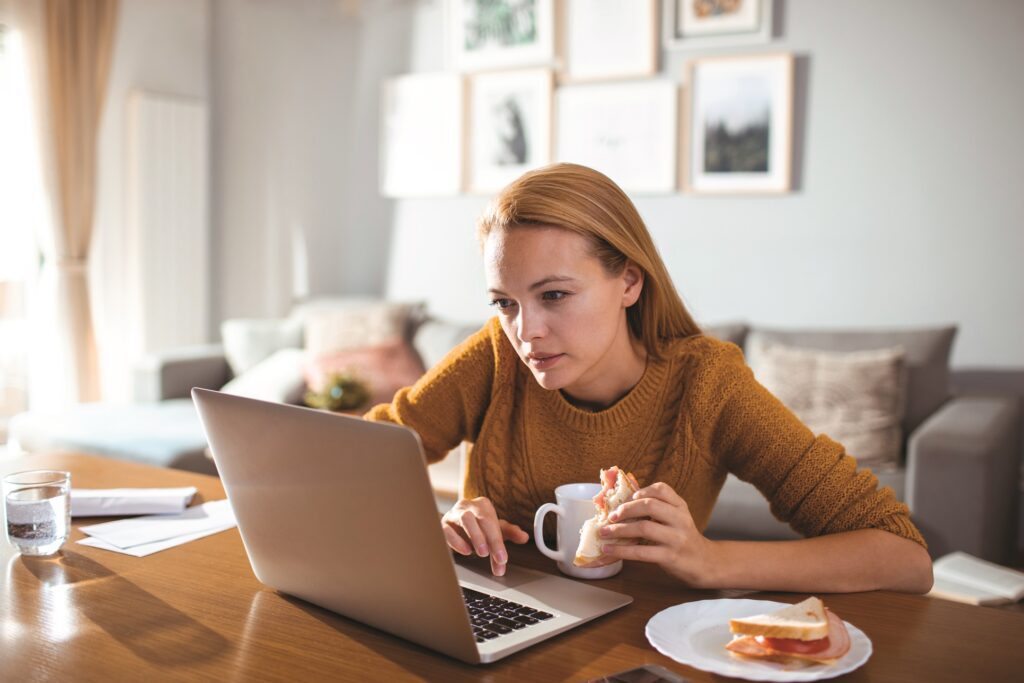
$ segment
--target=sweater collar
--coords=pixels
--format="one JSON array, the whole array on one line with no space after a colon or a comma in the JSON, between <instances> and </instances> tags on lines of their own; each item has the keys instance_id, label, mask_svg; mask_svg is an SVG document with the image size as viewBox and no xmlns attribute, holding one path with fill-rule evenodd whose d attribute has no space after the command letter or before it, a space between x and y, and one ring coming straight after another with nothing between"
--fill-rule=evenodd
<instances>
[{"instance_id":1,"label":"sweater collar","mask_svg":"<svg viewBox=\"0 0 1024 683\"><path fill-rule=\"evenodd\" d=\"M581 409L571 404L559 390L547 390L540 386L525 367L531 388L535 394L539 394L540 405L546 410L557 416L559 420L571 428L590 431L606 431L622 429L642 418L649 417L658 411L653 410L655 400L663 392L668 372L668 361L664 359L656 360L649 357L644 372L639 381L625 396L608 408L594 412Z\"/></svg>"}]
</instances>

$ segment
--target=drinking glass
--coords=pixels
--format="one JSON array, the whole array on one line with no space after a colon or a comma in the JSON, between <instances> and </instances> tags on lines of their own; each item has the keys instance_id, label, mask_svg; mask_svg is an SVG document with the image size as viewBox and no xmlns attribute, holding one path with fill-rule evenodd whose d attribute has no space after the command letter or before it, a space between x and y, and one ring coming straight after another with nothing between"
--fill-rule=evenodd
<instances>
[{"instance_id":1,"label":"drinking glass","mask_svg":"<svg viewBox=\"0 0 1024 683\"><path fill-rule=\"evenodd\" d=\"M6 534L10 543L24 555L43 556L56 553L68 537L70 525L70 472L43 470L33 470L10 474L3 478L3 492Z\"/></svg>"}]
</instances>

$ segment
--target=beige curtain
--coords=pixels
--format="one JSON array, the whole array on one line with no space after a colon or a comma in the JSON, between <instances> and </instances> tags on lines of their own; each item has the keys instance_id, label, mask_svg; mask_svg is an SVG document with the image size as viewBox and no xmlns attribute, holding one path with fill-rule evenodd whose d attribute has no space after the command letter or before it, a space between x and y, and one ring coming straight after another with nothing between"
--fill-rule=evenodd
<instances>
[{"instance_id":1,"label":"beige curtain","mask_svg":"<svg viewBox=\"0 0 1024 683\"><path fill-rule=\"evenodd\" d=\"M88 292L87 265L93 226L97 161L97 140L113 49L114 31L119 0L45 0L43 19L46 85L43 89L49 109L49 147L52 153L52 190L53 218L52 253L47 253L44 268L50 268L55 279L52 305L62 335L66 335L65 351L71 358L64 359L73 376L63 380L79 402L99 399L99 379L97 355Z\"/></svg>"}]
</instances>

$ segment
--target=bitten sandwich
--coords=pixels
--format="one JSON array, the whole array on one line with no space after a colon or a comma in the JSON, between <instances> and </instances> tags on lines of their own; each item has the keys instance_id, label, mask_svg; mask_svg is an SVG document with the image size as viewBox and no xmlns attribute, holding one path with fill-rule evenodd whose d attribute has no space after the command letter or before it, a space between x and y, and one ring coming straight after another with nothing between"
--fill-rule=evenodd
<instances>
[{"instance_id":1,"label":"bitten sandwich","mask_svg":"<svg viewBox=\"0 0 1024 683\"><path fill-rule=\"evenodd\" d=\"M725 646L734 656L788 663L831 663L843 656L849 651L851 644L844 622L825 607L820 599L812 597L802 602L770 613L744 618L730 620L730 630L735 637Z\"/></svg>"},{"instance_id":2,"label":"bitten sandwich","mask_svg":"<svg viewBox=\"0 0 1024 683\"><path fill-rule=\"evenodd\" d=\"M608 469L602 469L600 473L602 489L593 499L597 511L595 516L584 523L580 533L580 541L573 564L581 568L604 565L605 556L600 549L602 545L620 545L636 543L635 539L600 539L598 535L600 529L610 523L608 515L622 504L630 500L640 487L635 477L630 473L622 472L616 465Z\"/></svg>"}]
</instances>

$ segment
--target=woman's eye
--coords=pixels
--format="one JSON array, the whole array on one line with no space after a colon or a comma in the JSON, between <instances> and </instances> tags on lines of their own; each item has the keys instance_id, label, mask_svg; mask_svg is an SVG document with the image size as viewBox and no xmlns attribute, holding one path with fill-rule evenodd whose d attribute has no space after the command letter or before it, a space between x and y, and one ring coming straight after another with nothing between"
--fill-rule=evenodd
<instances>
[{"instance_id":1,"label":"woman's eye","mask_svg":"<svg viewBox=\"0 0 1024 683\"><path fill-rule=\"evenodd\" d=\"M506 310L512 306L513 302L509 299L499 298L491 301L489 305L500 310Z\"/></svg>"},{"instance_id":2,"label":"woman's eye","mask_svg":"<svg viewBox=\"0 0 1024 683\"><path fill-rule=\"evenodd\" d=\"M542 299L549 301L559 301L565 299L568 295L568 293L563 291L547 291L542 294Z\"/></svg>"}]
</instances>

